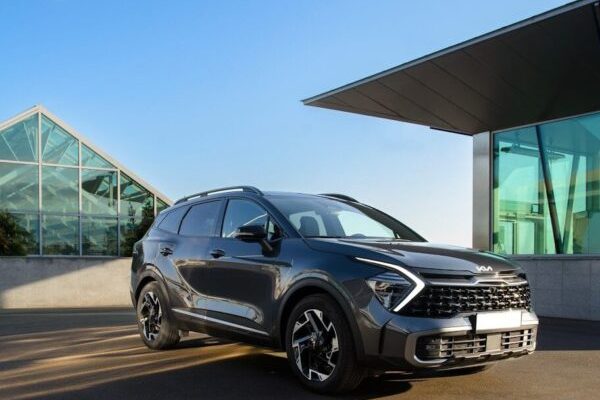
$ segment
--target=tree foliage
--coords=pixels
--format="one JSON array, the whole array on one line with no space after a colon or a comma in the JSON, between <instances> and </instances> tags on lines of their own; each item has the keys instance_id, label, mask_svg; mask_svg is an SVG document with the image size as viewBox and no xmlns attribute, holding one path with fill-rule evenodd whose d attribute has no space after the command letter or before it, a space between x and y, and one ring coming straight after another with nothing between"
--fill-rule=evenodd
<instances>
[{"instance_id":1,"label":"tree foliage","mask_svg":"<svg viewBox=\"0 0 600 400\"><path fill-rule=\"evenodd\" d=\"M28 254L28 250L35 244L34 236L19 224L17 218L13 215L5 211L0 211L0 256L24 256Z\"/></svg>"},{"instance_id":2,"label":"tree foliage","mask_svg":"<svg viewBox=\"0 0 600 400\"><path fill-rule=\"evenodd\" d=\"M121 232L122 236L121 241L121 256L131 256L134 244L143 237L154 221L154 208L152 203L148 202L142 207L141 219L135 218L134 216L130 216Z\"/></svg>"}]
</instances>

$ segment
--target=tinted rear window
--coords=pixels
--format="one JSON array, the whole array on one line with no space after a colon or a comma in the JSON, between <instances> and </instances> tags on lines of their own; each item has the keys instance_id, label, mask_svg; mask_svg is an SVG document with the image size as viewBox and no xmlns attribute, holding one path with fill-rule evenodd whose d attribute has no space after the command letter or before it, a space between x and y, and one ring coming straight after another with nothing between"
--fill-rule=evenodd
<instances>
[{"instance_id":1,"label":"tinted rear window","mask_svg":"<svg viewBox=\"0 0 600 400\"><path fill-rule=\"evenodd\" d=\"M187 211L188 207L179 207L172 211L166 214L166 215L163 219L158 226L159 229L174 233L177 233L178 231L181 220L186 211Z\"/></svg>"},{"instance_id":2,"label":"tinted rear window","mask_svg":"<svg viewBox=\"0 0 600 400\"><path fill-rule=\"evenodd\" d=\"M213 201L211 202L198 204L191 207L181 223L180 234L192 236L214 236L218 216L221 202L219 201Z\"/></svg>"}]
</instances>

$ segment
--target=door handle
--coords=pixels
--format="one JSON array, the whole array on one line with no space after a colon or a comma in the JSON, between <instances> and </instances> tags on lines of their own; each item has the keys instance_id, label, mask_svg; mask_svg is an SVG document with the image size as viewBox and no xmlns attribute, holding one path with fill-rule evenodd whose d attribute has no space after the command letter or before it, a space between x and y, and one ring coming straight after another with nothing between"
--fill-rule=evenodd
<instances>
[{"instance_id":1,"label":"door handle","mask_svg":"<svg viewBox=\"0 0 600 400\"><path fill-rule=\"evenodd\" d=\"M173 250L171 248L167 247L163 247L162 249L161 247L160 253L164 256L172 255L173 254Z\"/></svg>"},{"instance_id":2,"label":"door handle","mask_svg":"<svg viewBox=\"0 0 600 400\"><path fill-rule=\"evenodd\" d=\"M210 253L210 255L214 258L219 258L225 256L226 252L220 249L213 249Z\"/></svg>"}]
</instances>

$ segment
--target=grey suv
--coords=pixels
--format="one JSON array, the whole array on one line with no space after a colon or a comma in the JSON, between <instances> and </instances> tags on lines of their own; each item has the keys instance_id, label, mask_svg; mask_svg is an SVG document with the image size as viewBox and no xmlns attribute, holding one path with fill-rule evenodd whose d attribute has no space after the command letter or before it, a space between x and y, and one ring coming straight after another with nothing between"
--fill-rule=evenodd
<instances>
[{"instance_id":1,"label":"grey suv","mask_svg":"<svg viewBox=\"0 0 600 400\"><path fill-rule=\"evenodd\" d=\"M342 194L311 195L290 193L263 192L253 187L241 186L199 193L182 199L159 215L143 239L135 244L131 276L131 297L137 312L141 338L151 349L163 349L175 346L186 331L197 331L212 335L285 350L292 369L303 384L312 390L329 393L347 391L357 386L365 376L389 370L413 371L473 367L528 354L535 349L538 320L531 307L529 287L523 270L509 260L488 252L427 243L420 235L390 216Z\"/></svg>"}]
</instances>

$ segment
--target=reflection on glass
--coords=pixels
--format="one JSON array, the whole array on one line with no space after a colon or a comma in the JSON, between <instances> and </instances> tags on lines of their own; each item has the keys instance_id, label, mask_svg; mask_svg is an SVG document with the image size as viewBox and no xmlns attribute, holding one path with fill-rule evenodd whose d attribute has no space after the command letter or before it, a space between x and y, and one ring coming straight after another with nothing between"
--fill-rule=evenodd
<instances>
[{"instance_id":1,"label":"reflection on glass","mask_svg":"<svg viewBox=\"0 0 600 400\"><path fill-rule=\"evenodd\" d=\"M53 255L80 255L80 247L84 255L102 255L117 256L121 248L124 255L130 255L133 244L142 237L154 219L154 194L123 173L120 182L118 169L106 159L47 117L38 112L33 115L0 130L0 255L39 255L41 239L42 254ZM157 211L168 208L168 204L157 198ZM83 219L80 245L79 219L81 214ZM123 234L119 243L118 236L119 228ZM119 189L123 194L119 200Z\"/></svg>"},{"instance_id":2,"label":"reflection on glass","mask_svg":"<svg viewBox=\"0 0 600 400\"><path fill-rule=\"evenodd\" d=\"M79 208L79 197L78 190L79 174L78 169L61 167L44 166L42 169L42 207L44 212L78 212Z\"/></svg>"},{"instance_id":3,"label":"reflection on glass","mask_svg":"<svg viewBox=\"0 0 600 400\"><path fill-rule=\"evenodd\" d=\"M121 217L120 224L120 255L123 256L128 257L132 255L133 245L142 238L151 225L154 219L153 212L148 206L142 211L143 217Z\"/></svg>"},{"instance_id":4,"label":"reflection on glass","mask_svg":"<svg viewBox=\"0 0 600 400\"><path fill-rule=\"evenodd\" d=\"M79 218L76 216L66 216L44 215L42 218L42 254L47 255L79 255Z\"/></svg>"},{"instance_id":5,"label":"reflection on glass","mask_svg":"<svg viewBox=\"0 0 600 400\"><path fill-rule=\"evenodd\" d=\"M242 226L253 225L263 225L266 229L266 225L268 220L268 214L262 207L251 201L236 199L228 201L226 212L224 217L221 235L223 237L232 237L238 228Z\"/></svg>"},{"instance_id":6,"label":"reflection on glass","mask_svg":"<svg viewBox=\"0 0 600 400\"><path fill-rule=\"evenodd\" d=\"M17 256L34 255L39 254L39 219L37 214L12 214L4 211L0 211L0 256Z\"/></svg>"},{"instance_id":7,"label":"reflection on glass","mask_svg":"<svg viewBox=\"0 0 600 400\"><path fill-rule=\"evenodd\" d=\"M109 168L116 168L101 156L89 148L89 147L82 143L81 153L82 159L82 166L86 167Z\"/></svg>"},{"instance_id":8,"label":"reflection on glass","mask_svg":"<svg viewBox=\"0 0 600 400\"><path fill-rule=\"evenodd\" d=\"M157 204L157 214L170 206L165 202L159 198L158 197L156 198Z\"/></svg>"},{"instance_id":9,"label":"reflection on glass","mask_svg":"<svg viewBox=\"0 0 600 400\"><path fill-rule=\"evenodd\" d=\"M37 210L39 206L38 199L38 165L5 163L0 162L0 209L7 210Z\"/></svg>"},{"instance_id":10,"label":"reflection on glass","mask_svg":"<svg viewBox=\"0 0 600 400\"><path fill-rule=\"evenodd\" d=\"M579 254L600 253L600 113L548 123L537 126L496 133L494 139L494 226L493 247L495 251L507 254Z\"/></svg>"},{"instance_id":11,"label":"reflection on glass","mask_svg":"<svg viewBox=\"0 0 600 400\"><path fill-rule=\"evenodd\" d=\"M117 187L117 171L112 171L96 170L82 169L81 177L82 181L82 209L83 213L92 214L100 214L117 215L117 202L118 198Z\"/></svg>"},{"instance_id":12,"label":"reflection on glass","mask_svg":"<svg viewBox=\"0 0 600 400\"><path fill-rule=\"evenodd\" d=\"M45 116L42 116L42 158L43 162L48 163L64 165L78 165L79 157L78 140L57 125Z\"/></svg>"},{"instance_id":13,"label":"reflection on glass","mask_svg":"<svg viewBox=\"0 0 600 400\"><path fill-rule=\"evenodd\" d=\"M37 161L38 133L38 113L26 119L18 122L0 131L0 160L22 161L33 162Z\"/></svg>"},{"instance_id":14,"label":"reflection on glass","mask_svg":"<svg viewBox=\"0 0 600 400\"><path fill-rule=\"evenodd\" d=\"M82 245L83 255L106 256L117 256L117 218L84 217L82 220Z\"/></svg>"},{"instance_id":15,"label":"reflection on glass","mask_svg":"<svg viewBox=\"0 0 600 400\"><path fill-rule=\"evenodd\" d=\"M153 195L136 182L126 175L121 173L120 191L121 193L121 205L120 214L130 217L141 217L144 209L147 208L153 208Z\"/></svg>"}]
</instances>

